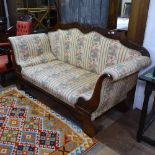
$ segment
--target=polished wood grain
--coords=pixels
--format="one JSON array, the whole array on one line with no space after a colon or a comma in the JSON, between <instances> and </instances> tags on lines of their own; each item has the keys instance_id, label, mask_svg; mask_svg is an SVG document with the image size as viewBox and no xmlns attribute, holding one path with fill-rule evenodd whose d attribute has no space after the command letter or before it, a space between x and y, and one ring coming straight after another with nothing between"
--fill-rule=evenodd
<instances>
[{"instance_id":1,"label":"polished wood grain","mask_svg":"<svg viewBox=\"0 0 155 155\"><path fill-rule=\"evenodd\" d=\"M109 0L109 6L108 21L107 28L110 29L116 29L117 25L117 20L119 12L119 8L120 0Z\"/></svg>"},{"instance_id":2,"label":"polished wood grain","mask_svg":"<svg viewBox=\"0 0 155 155\"><path fill-rule=\"evenodd\" d=\"M148 13L149 6L150 0L132 0L132 4L131 13L129 21L129 24L127 36L130 41L137 43L141 45L143 44L144 36L145 32L146 24Z\"/></svg>"}]
</instances>

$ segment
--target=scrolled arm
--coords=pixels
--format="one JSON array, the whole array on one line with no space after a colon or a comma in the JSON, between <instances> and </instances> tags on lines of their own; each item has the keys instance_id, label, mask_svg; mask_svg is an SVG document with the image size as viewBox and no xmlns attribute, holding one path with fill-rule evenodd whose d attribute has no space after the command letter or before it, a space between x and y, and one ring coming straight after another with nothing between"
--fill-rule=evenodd
<instances>
[{"instance_id":1,"label":"scrolled arm","mask_svg":"<svg viewBox=\"0 0 155 155\"><path fill-rule=\"evenodd\" d=\"M102 74L104 75L101 75L98 79L96 83L96 85L94 89L94 92L90 100L86 100L82 97L80 97L75 105L75 107L76 107L81 110L85 111L85 112L90 114L97 109L98 105L99 105L100 97L102 86L103 81L105 81L107 79L111 81L112 81L112 79L111 75L107 74Z\"/></svg>"},{"instance_id":2,"label":"scrolled arm","mask_svg":"<svg viewBox=\"0 0 155 155\"><path fill-rule=\"evenodd\" d=\"M100 102L101 92L103 88L104 90L103 86L107 87L105 86L108 84L112 84L117 83L117 81L126 77L132 77L132 75L134 75L141 69L149 65L151 62L150 58L149 58L145 56L140 56L133 59L134 60L129 60L125 62L109 67L106 68L99 77L96 84L93 95L92 95L91 99L87 101L82 97L79 98L76 105L75 106L79 109L85 111L85 112L90 114L95 111L98 107Z\"/></svg>"},{"instance_id":3,"label":"scrolled arm","mask_svg":"<svg viewBox=\"0 0 155 155\"><path fill-rule=\"evenodd\" d=\"M117 81L121 79L137 72L143 68L144 68L151 64L151 61L149 57L144 56L140 56L135 58L131 60L130 60L120 63L117 64L109 67L105 68L101 75L108 74L112 76L113 81Z\"/></svg>"}]
</instances>

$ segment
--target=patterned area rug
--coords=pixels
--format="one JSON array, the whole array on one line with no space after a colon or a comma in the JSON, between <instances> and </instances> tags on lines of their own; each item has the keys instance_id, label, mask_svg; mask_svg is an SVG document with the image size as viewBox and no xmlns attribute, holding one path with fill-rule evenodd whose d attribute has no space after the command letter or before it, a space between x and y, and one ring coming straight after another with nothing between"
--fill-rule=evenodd
<instances>
[{"instance_id":1,"label":"patterned area rug","mask_svg":"<svg viewBox=\"0 0 155 155\"><path fill-rule=\"evenodd\" d=\"M68 154L73 155L77 155L84 154L93 148L97 144L96 140L88 137L79 127L69 120L48 108L40 102L27 95L23 92L19 91L15 88L10 88L0 93L0 155L66 155Z\"/></svg>"}]
</instances>

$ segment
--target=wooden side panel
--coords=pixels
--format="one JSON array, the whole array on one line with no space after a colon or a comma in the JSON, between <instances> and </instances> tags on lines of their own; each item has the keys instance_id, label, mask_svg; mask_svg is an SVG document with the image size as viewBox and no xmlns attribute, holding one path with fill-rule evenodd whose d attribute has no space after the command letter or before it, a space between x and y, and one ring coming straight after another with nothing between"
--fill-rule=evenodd
<instances>
[{"instance_id":1,"label":"wooden side panel","mask_svg":"<svg viewBox=\"0 0 155 155\"><path fill-rule=\"evenodd\" d=\"M109 0L109 11L108 20L108 24L107 28L110 29L116 29L117 25L117 20L119 12L119 8L120 0Z\"/></svg>"},{"instance_id":2,"label":"wooden side panel","mask_svg":"<svg viewBox=\"0 0 155 155\"><path fill-rule=\"evenodd\" d=\"M146 23L148 14L149 4L150 0L132 0L132 6L130 18L129 23L128 32L127 36L129 40L139 44L142 45L143 43L145 31Z\"/></svg>"}]
</instances>

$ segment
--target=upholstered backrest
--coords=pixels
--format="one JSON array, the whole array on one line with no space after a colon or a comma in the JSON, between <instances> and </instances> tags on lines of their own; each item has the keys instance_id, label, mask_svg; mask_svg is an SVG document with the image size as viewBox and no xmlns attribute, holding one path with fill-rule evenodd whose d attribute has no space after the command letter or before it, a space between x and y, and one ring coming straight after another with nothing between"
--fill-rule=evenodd
<instances>
[{"instance_id":1,"label":"upholstered backrest","mask_svg":"<svg viewBox=\"0 0 155 155\"><path fill-rule=\"evenodd\" d=\"M14 53L15 55L16 63L22 67L24 67L36 65L41 63L45 63L53 60L56 59L54 55L52 53L50 47L49 40L47 34L41 33L43 34L22 35L24 36L22 36L10 37L9 40L10 40L13 47Z\"/></svg>"},{"instance_id":2,"label":"upholstered backrest","mask_svg":"<svg viewBox=\"0 0 155 155\"><path fill-rule=\"evenodd\" d=\"M128 48L123 45L117 40L109 39L103 36L96 32L92 32L87 34L83 34L80 30L76 29L72 29L68 30L60 30L53 32L49 32L48 34L50 41L51 47L54 54L58 59L69 63L74 65L99 74L102 72L105 67L113 65L133 58L140 55L140 53L139 52Z\"/></svg>"},{"instance_id":3,"label":"upholstered backrest","mask_svg":"<svg viewBox=\"0 0 155 155\"><path fill-rule=\"evenodd\" d=\"M16 26L16 35L18 36L30 34L32 33L32 23L31 22L21 21L17 21Z\"/></svg>"}]
</instances>

